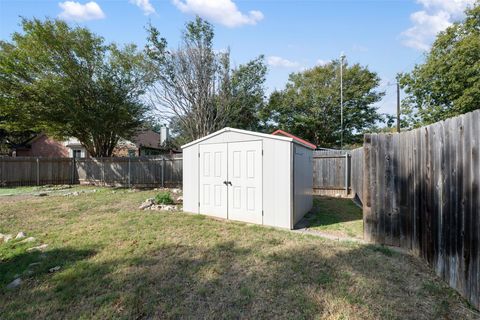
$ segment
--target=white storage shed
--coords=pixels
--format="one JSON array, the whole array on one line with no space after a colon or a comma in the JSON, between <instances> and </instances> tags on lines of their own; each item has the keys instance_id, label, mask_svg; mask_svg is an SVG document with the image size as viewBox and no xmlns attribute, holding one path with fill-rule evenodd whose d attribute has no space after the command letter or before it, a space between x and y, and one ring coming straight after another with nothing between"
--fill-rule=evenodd
<instances>
[{"instance_id":1,"label":"white storage shed","mask_svg":"<svg viewBox=\"0 0 480 320\"><path fill-rule=\"evenodd\" d=\"M183 209L187 212L203 214L228 219L291 229L312 207L312 186L313 182L312 165L312 146L299 140L288 137L260 133L230 128L225 128L207 136L182 146L183 152Z\"/></svg>"}]
</instances>

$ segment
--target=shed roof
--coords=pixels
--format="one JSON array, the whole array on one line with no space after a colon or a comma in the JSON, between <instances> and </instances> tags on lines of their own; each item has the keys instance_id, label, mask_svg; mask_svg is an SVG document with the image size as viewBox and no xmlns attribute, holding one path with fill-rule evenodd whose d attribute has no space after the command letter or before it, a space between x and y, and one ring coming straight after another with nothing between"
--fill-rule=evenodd
<instances>
[{"instance_id":1,"label":"shed roof","mask_svg":"<svg viewBox=\"0 0 480 320\"><path fill-rule=\"evenodd\" d=\"M295 143L311 149L315 149L312 144L308 143L305 140L304 142L288 137L277 135L268 134L251 131L238 129L234 128L226 127L206 136L181 146L182 149L189 147L198 143L209 139L220 134L227 132L234 132L239 133L266 138L278 140Z\"/></svg>"},{"instance_id":2,"label":"shed roof","mask_svg":"<svg viewBox=\"0 0 480 320\"><path fill-rule=\"evenodd\" d=\"M279 129L272 133L272 135L279 135L289 137L300 143L308 146L313 149L316 149L316 145L298 137L285 131Z\"/></svg>"}]
</instances>

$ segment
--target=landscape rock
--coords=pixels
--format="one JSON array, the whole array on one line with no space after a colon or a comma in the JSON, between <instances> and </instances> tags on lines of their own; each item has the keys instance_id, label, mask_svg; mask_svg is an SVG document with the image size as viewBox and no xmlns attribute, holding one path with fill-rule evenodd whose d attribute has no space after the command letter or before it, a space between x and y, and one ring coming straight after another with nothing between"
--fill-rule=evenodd
<instances>
[{"instance_id":1,"label":"landscape rock","mask_svg":"<svg viewBox=\"0 0 480 320\"><path fill-rule=\"evenodd\" d=\"M16 278L16 279L12 281L12 282L7 285L7 289L12 289L16 288L20 286L22 282L21 278Z\"/></svg>"},{"instance_id":2,"label":"landscape rock","mask_svg":"<svg viewBox=\"0 0 480 320\"><path fill-rule=\"evenodd\" d=\"M43 197L44 196L48 196L48 193L44 192L43 192L36 194L36 196Z\"/></svg>"},{"instance_id":3,"label":"landscape rock","mask_svg":"<svg viewBox=\"0 0 480 320\"><path fill-rule=\"evenodd\" d=\"M178 207L175 205L171 205L159 204L157 205L153 205L149 208L150 210L159 211L178 211Z\"/></svg>"},{"instance_id":4,"label":"landscape rock","mask_svg":"<svg viewBox=\"0 0 480 320\"><path fill-rule=\"evenodd\" d=\"M16 235L15 239L22 239L26 237L26 234L22 231L20 232Z\"/></svg>"},{"instance_id":5,"label":"landscape rock","mask_svg":"<svg viewBox=\"0 0 480 320\"><path fill-rule=\"evenodd\" d=\"M51 273L53 273L60 270L61 267L59 266L55 266L57 267L50 268L49 271Z\"/></svg>"},{"instance_id":6,"label":"landscape rock","mask_svg":"<svg viewBox=\"0 0 480 320\"><path fill-rule=\"evenodd\" d=\"M42 251L48 247L48 244L43 244L35 247L29 248L28 247L27 252L38 251Z\"/></svg>"},{"instance_id":7,"label":"landscape rock","mask_svg":"<svg viewBox=\"0 0 480 320\"><path fill-rule=\"evenodd\" d=\"M3 240L3 242L7 243L9 241L13 238L13 236L9 234L4 234L1 236L1 240Z\"/></svg>"},{"instance_id":8,"label":"landscape rock","mask_svg":"<svg viewBox=\"0 0 480 320\"><path fill-rule=\"evenodd\" d=\"M36 266L41 264L41 262L33 262L35 263L31 263L27 266L30 267L28 268Z\"/></svg>"},{"instance_id":9,"label":"landscape rock","mask_svg":"<svg viewBox=\"0 0 480 320\"><path fill-rule=\"evenodd\" d=\"M153 204L154 206L154 199L152 198L148 198L150 199L145 200L139 207L140 210L144 210L151 207Z\"/></svg>"},{"instance_id":10,"label":"landscape rock","mask_svg":"<svg viewBox=\"0 0 480 320\"><path fill-rule=\"evenodd\" d=\"M178 202L183 202L183 196L179 196L177 199Z\"/></svg>"},{"instance_id":11,"label":"landscape rock","mask_svg":"<svg viewBox=\"0 0 480 320\"><path fill-rule=\"evenodd\" d=\"M32 237L27 237L29 238L26 238L19 242L21 243L25 243L32 242L36 241L36 238Z\"/></svg>"},{"instance_id":12,"label":"landscape rock","mask_svg":"<svg viewBox=\"0 0 480 320\"><path fill-rule=\"evenodd\" d=\"M182 191L183 190L176 188L174 188L170 190L173 194L180 194Z\"/></svg>"}]
</instances>

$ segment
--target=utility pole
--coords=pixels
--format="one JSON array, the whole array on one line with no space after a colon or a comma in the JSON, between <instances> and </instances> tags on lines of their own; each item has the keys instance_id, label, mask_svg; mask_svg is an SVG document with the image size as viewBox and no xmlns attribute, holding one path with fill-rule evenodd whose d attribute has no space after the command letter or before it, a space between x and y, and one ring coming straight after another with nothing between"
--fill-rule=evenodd
<instances>
[{"instance_id":1,"label":"utility pole","mask_svg":"<svg viewBox=\"0 0 480 320\"><path fill-rule=\"evenodd\" d=\"M341 117L341 150L343 150L343 64L345 56L342 51L342 53L340 59L340 97Z\"/></svg>"},{"instance_id":2,"label":"utility pole","mask_svg":"<svg viewBox=\"0 0 480 320\"><path fill-rule=\"evenodd\" d=\"M400 117L400 88L398 80L396 84L397 90L397 131L399 134L401 130Z\"/></svg>"}]
</instances>

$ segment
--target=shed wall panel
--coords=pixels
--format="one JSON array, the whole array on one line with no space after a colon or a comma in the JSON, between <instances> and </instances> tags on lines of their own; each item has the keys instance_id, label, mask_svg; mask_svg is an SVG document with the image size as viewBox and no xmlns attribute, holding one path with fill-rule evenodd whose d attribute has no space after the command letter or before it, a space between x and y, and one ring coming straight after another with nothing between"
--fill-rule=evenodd
<instances>
[{"instance_id":1,"label":"shed wall panel","mask_svg":"<svg viewBox=\"0 0 480 320\"><path fill-rule=\"evenodd\" d=\"M199 178L198 155L198 145L194 145L190 147L183 150L183 192L184 196L183 203L183 210L186 212L195 213L199 213L198 200L199 202L198 195Z\"/></svg>"},{"instance_id":2,"label":"shed wall panel","mask_svg":"<svg viewBox=\"0 0 480 320\"><path fill-rule=\"evenodd\" d=\"M310 211L313 205L313 199L312 195L313 189L313 161L312 157L313 155L312 150L299 145L294 145L294 182L293 186L294 198L294 204L293 225L295 225L306 213Z\"/></svg>"}]
</instances>

